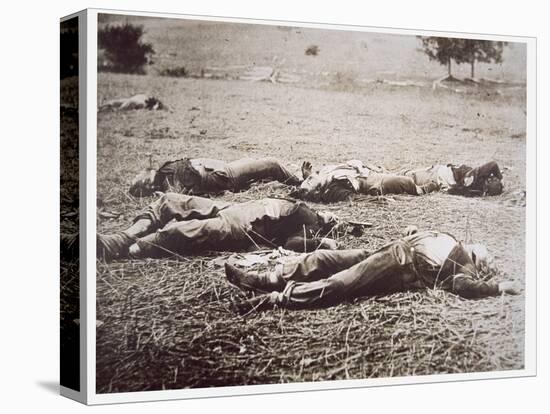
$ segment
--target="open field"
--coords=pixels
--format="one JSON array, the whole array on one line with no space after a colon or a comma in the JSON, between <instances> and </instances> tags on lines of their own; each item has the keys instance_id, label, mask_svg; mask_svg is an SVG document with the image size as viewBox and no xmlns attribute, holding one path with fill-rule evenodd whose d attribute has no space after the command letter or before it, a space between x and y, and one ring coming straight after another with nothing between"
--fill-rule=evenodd
<instances>
[{"instance_id":1,"label":"open field","mask_svg":"<svg viewBox=\"0 0 550 414\"><path fill-rule=\"evenodd\" d=\"M145 32L143 40L152 44L156 52L153 58L154 64L147 69L149 74L156 74L163 69L183 66L191 73L198 73L203 70L234 76L240 74L243 69L255 66L268 66L300 78L300 82L318 86L332 83L338 78L353 79L358 82L377 79L426 81L445 74L446 68L432 62L420 51L421 43L414 35L393 35L365 32L310 29L301 27L230 24L223 24L201 21L107 15L100 19L100 26L127 22L144 26ZM504 49L502 64L478 64L477 77L505 80L509 82L525 82L526 47L517 43L511 43ZM453 72L458 76L469 76L469 65L454 65ZM312 45L319 46L318 56L308 56L303 52Z\"/></svg>"},{"instance_id":2,"label":"open field","mask_svg":"<svg viewBox=\"0 0 550 414\"><path fill-rule=\"evenodd\" d=\"M385 201L371 198L315 208L333 210L341 216L375 223L362 237L340 235L341 246L366 246L374 250L400 234L401 229L410 224L451 232L463 238L468 230L475 241L486 243L501 270L496 279L524 280L525 208L512 202L516 192L525 189L525 121L523 95L488 98L477 95L462 95L422 88L398 88L380 84L356 93L237 81L176 79L148 76L100 75L99 100L147 90L162 97L174 112L103 113L98 119L98 205L106 211L122 213L117 219L98 219L99 232L121 229L152 199L136 200L127 195L127 181L147 163L147 154L152 153L156 162L183 156L234 159L246 156L276 156L296 170L305 158L317 165L354 158L378 163L390 168L446 162L478 164L494 157L505 170L506 193L490 199L472 199L441 194L419 197L397 196ZM226 282L217 254L180 260L144 260L99 264L97 284L97 313L101 323L97 330L97 392L355 378L512 369L523 367L524 296L467 301L440 291L397 294L387 298L372 298L324 310L299 312L277 311L242 318L229 310L231 299L241 294ZM286 195L286 190L263 183L239 194L225 194L224 199L240 201L271 195Z\"/></svg>"},{"instance_id":3,"label":"open field","mask_svg":"<svg viewBox=\"0 0 550 414\"><path fill-rule=\"evenodd\" d=\"M207 157L231 160L243 157L275 156L296 172L304 159L317 166L356 158L391 169L428 166L435 163L463 163L474 166L494 158L504 170L505 193L497 197L474 199L436 193L421 197L399 196L384 198L366 197L327 206L312 204L315 208L333 211L343 218L371 222L375 225L358 238L344 233L337 234L341 247L365 247L373 250L398 237L405 226L442 230L486 244L500 269L494 279L524 282L525 256L525 98L525 48L517 44L507 47L502 65L478 65L479 76L507 80L508 84L473 88L466 94L431 88L431 83L446 71L417 51L418 39L411 37L320 31L294 28L246 26L129 18L146 27L145 40L152 43L157 53L145 76L100 74L98 80L98 102L144 92L159 97L171 110L98 113L98 232L124 229L136 214L154 198L135 199L127 194L129 179L148 165L149 153L157 167L166 160L187 157ZM469 301L437 289L364 299L323 310L289 312L280 310L241 317L231 310L232 300L243 295L224 279L222 262L230 253L221 252L179 259L97 262L97 389L98 393L178 388L505 370L524 367L524 294ZM290 189L270 184L260 184L238 194L226 193L222 198L237 202L269 196L286 196ZM270 67L287 75L292 82L249 82L237 79L255 66ZM194 77L210 73L221 79L157 77L160 70L182 66ZM313 44L321 47L318 57L304 56L304 50ZM388 85L384 80L411 82L412 86ZM459 75L469 68L457 68Z\"/></svg>"}]
</instances>

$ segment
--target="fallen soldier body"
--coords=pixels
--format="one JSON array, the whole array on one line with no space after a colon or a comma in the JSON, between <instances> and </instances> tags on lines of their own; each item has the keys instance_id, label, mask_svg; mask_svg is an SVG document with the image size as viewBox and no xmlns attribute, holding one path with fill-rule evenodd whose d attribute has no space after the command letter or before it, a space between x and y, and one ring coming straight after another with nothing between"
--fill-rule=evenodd
<instances>
[{"instance_id":1,"label":"fallen soldier body","mask_svg":"<svg viewBox=\"0 0 550 414\"><path fill-rule=\"evenodd\" d=\"M249 187L251 183L265 180L278 181L282 183L294 186L300 185L301 180L293 174L275 158L249 159L242 159L230 162L226 162L213 159L200 158L196 159L184 159L166 162L158 170L150 169L144 170L133 179L129 192L135 197L139 197L152 195L156 191L165 192L169 190L198 195L207 194L216 194L227 190L237 192Z\"/></svg>"},{"instance_id":2,"label":"fallen soldier body","mask_svg":"<svg viewBox=\"0 0 550 414\"><path fill-rule=\"evenodd\" d=\"M436 184L431 181L418 186L412 178L403 174L393 174L385 172L379 167L368 166L357 160L350 160L343 164L326 166L314 173L311 163L306 161L302 166L304 180L296 191L292 192L291 196L305 200L329 203L346 200L355 194L375 195L398 194L420 195L437 190Z\"/></svg>"},{"instance_id":3,"label":"fallen soldier body","mask_svg":"<svg viewBox=\"0 0 550 414\"><path fill-rule=\"evenodd\" d=\"M517 294L518 290L513 282L492 283L480 280L479 273L490 267L492 261L483 245L475 244L463 244L450 234L434 231L417 232L415 228L403 238L392 242L372 253L364 249L342 250L318 250L304 256L297 262L277 266L274 271L265 273L244 272L229 264L225 264L226 276L231 283L244 290L250 290L263 294L237 304L239 312L247 312L253 309L264 310L275 306L291 309L329 307L357 297L379 295L424 288L438 288L446 290L466 298L480 298L504 293Z\"/></svg>"},{"instance_id":4,"label":"fallen soldier body","mask_svg":"<svg viewBox=\"0 0 550 414\"><path fill-rule=\"evenodd\" d=\"M368 166L357 160L351 160L344 164L327 166L313 173L311 163L305 161L302 167L304 179L299 188L290 195L305 200L327 202L335 202L345 200L355 194L377 195L396 194L422 195L435 191L445 191L449 193L471 196L499 195L503 189L501 172L496 162L490 162L476 168L469 167L465 165L435 165L428 168L417 170L406 170L399 173L388 173L379 168Z\"/></svg>"},{"instance_id":5,"label":"fallen soldier body","mask_svg":"<svg viewBox=\"0 0 550 414\"><path fill-rule=\"evenodd\" d=\"M156 97L150 96L143 94L139 94L128 98L123 98L110 100L105 102L99 106L98 111L131 110L143 109L154 110L161 110L166 109L165 105Z\"/></svg>"},{"instance_id":6,"label":"fallen soldier body","mask_svg":"<svg viewBox=\"0 0 550 414\"><path fill-rule=\"evenodd\" d=\"M287 249L298 251L311 251L321 246L328 249L337 248L335 241L324 237L336 223L336 217L331 213L318 213L309 208L306 204L283 199L268 198L235 204L194 196L172 193L166 193L136 217L133 224L126 230L109 235L97 234L97 257L107 260L128 257L132 258L157 257L172 255L185 255L209 251L245 251L255 247L264 246L275 247L282 246Z\"/></svg>"},{"instance_id":7,"label":"fallen soldier body","mask_svg":"<svg viewBox=\"0 0 550 414\"><path fill-rule=\"evenodd\" d=\"M500 169L498 165L495 161L491 161L475 168L464 165L457 166L452 164L442 165L434 165L425 169L403 171L403 175L412 178L415 184L419 186L423 186L436 181L440 191L445 191L451 194L467 196L492 196L501 194L503 190L503 186L502 181L503 177Z\"/></svg>"}]
</instances>

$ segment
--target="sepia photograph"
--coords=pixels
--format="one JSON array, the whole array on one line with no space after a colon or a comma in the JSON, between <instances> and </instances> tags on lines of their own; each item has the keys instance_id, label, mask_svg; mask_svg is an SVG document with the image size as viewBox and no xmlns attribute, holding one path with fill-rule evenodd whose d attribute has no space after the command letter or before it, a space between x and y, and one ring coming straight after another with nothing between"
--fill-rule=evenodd
<instances>
[{"instance_id":1,"label":"sepia photograph","mask_svg":"<svg viewBox=\"0 0 550 414\"><path fill-rule=\"evenodd\" d=\"M513 371L525 369L527 126L527 43L471 34L433 35L352 27L306 27L297 23L276 24L99 13L97 26L97 189L95 393L100 394L181 389L406 377ZM62 80L62 94L78 94L78 83ZM69 318L66 329L73 329L79 322ZM79 108L66 107L68 115Z\"/></svg>"}]
</instances>

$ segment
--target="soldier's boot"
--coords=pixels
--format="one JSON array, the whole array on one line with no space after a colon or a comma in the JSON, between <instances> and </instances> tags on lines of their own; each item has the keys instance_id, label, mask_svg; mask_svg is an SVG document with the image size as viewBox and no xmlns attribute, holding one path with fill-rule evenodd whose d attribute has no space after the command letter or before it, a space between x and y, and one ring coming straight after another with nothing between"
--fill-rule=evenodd
<instances>
[{"instance_id":1,"label":"soldier's boot","mask_svg":"<svg viewBox=\"0 0 550 414\"><path fill-rule=\"evenodd\" d=\"M96 248L97 258L102 259L106 261L110 261L114 259L124 258L128 257L129 247L135 242L134 238L123 232L117 232L117 233L106 235L97 233L97 237Z\"/></svg>"},{"instance_id":2,"label":"soldier's boot","mask_svg":"<svg viewBox=\"0 0 550 414\"><path fill-rule=\"evenodd\" d=\"M281 291L285 285L284 281L274 273L245 272L228 263L225 263L225 273L229 282L243 290L248 291L252 291L265 293L269 293L275 291Z\"/></svg>"},{"instance_id":3,"label":"soldier's boot","mask_svg":"<svg viewBox=\"0 0 550 414\"><path fill-rule=\"evenodd\" d=\"M231 303L231 306L233 310L241 315L245 315L249 314L253 312L260 312L270 310L280 306L280 304L277 299L277 296L282 295L277 292L273 292L270 294L261 294L257 296L243 300L237 300Z\"/></svg>"}]
</instances>

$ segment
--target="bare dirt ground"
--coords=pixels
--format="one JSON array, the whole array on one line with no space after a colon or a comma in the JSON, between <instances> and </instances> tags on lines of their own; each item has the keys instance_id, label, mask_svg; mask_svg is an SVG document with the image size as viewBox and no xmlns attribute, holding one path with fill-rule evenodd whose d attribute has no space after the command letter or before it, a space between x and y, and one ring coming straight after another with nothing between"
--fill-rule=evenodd
<instances>
[{"instance_id":1,"label":"bare dirt ground","mask_svg":"<svg viewBox=\"0 0 550 414\"><path fill-rule=\"evenodd\" d=\"M438 193L420 197L396 196L386 200L371 198L316 208L333 210L342 217L375 223L360 237L340 234L341 247L365 246L374 250L399 235L404 226L414 224L424 229L440 229L464 238L468 230L475 241L484 242L495 256L500 272L494 278L524 281L525 208L514 202L516 193L525 189L525 130L524 97L522 93L506 95L460 94L428 88L373 84L352 93L345 88L313 89L269 83L102 74L99 78L99 101L145 91L161 96L173 111L98 114L98 207L121 215L115 219L98 218L98 231L105 232L124 228L138 211L153 199L138 200L127 195L128 180L146 165L149 152L157 163L180 157L210 157L230 160L242 157L276 156L297 171L305 158L317 165L356 158L394 168L451 162L476 165L493 158L505 169L506 193L498 197L477 200ZM516 369L523 367L524 295L467 301L441 291L421 291L361 300L326 310L291 312L281 310L241 317L230 311L231 300L242 295L225 280L218 258L229 254L213 254L181 260L140 260L98 263L97 298L97 391L105 392L412 375ZM239 194L226 193L225 200L241 201L272 195L286 195L287 190L263 183Z\"/></svg>"}]
</instances>

